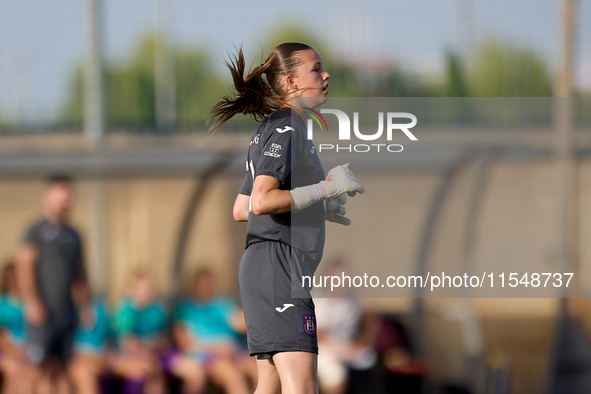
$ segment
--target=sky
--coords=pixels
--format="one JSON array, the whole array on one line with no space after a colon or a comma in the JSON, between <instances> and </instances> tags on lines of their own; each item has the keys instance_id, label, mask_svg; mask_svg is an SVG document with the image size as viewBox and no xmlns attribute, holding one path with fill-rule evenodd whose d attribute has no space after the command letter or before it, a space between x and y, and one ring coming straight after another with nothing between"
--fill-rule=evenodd
<instances>
[{"instance_id":1,"label":"sky","mask_svg":"<svg viewBox=\"0 0 591 394\"><path fill-rule=\"evenodd\" d=\"M554 68L558 55L560 6L558 0L370 0L330 0L310 2L297 2L281 0L226 0L210 1L186 0L103 0L104 52L108 61L126 58L140 38L154 29L158 17L170 13L168 35L174 43L185 45L199 45L209 50L216 67L223 68L227 50L242 45L251 60L261 55L260 43L264 42L269 31L288 23L310 29L333 51L363 67L383 61L394 61L419 73L432 76L441 71L444 51L449 48L466 52L488 36L536 50ZM85 8L86 0L0 0L0 115L15 114L32 122L42 122L52 118L65 100L72 70L85 56ZM577 39L575 85L591 90L591 1L579 1Z\"/></svg>"}]
</instances>

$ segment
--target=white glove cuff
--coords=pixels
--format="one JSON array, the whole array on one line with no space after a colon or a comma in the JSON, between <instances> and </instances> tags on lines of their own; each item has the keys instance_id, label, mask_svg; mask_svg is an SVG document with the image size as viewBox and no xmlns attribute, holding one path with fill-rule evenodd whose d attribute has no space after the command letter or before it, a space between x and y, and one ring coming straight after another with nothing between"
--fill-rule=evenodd
<instances>
[{"instance_id":1,"label":"white glove cuff","mask_svg":"<svg viewBox=\"0 0 591 394\"><path fill-rule=\"evenodd\" d=\"M296 189L291 190L292 204L292 212L295 212L303 210L316 203L324 200L328 197L325 188L320 184L313 184L313 185L295 188Z\"/></svg>"}]
</instances>

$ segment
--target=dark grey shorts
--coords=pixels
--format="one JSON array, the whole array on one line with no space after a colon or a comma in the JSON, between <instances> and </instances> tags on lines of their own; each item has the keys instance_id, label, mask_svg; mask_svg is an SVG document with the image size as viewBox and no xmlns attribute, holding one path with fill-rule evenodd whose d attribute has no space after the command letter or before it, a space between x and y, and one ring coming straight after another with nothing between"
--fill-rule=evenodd
<instances>
[{"instance_id":1,"label":"dark grey shorts","mask_svg":"<svg viewBox=\"0 0 591 394\"><path fill-rule=\"evenodd\" d=\"M31 363L38 365L45 361L49 356L55 356L66 365L70 361L72 354L72 344L77 320L73 313L70 315L57 318L50 316L49 321L45 326L36 326L28 325L27 330L27 342L26 347L27 357Z\"/></svg>"},{"instance_id":2,"label":"dark grey shorts","mask_svg":"<svg viewBox=\"0 0 591 394\"><path fill-rule=\"evenodd\" d=\"M265 241L249 245L240 261L238 272L241 296L246 321L248 346L250 355L256 355L260 359L268 358L277 352L300 351L318 353L316 333L316 322L314 304L310 295L310 289L302 288L299 280L292 281L292 272L300 280L302 274L313 273L317 265L317 261L312 260L306 253L279 242Z\"/></svg>"}]
</instances>

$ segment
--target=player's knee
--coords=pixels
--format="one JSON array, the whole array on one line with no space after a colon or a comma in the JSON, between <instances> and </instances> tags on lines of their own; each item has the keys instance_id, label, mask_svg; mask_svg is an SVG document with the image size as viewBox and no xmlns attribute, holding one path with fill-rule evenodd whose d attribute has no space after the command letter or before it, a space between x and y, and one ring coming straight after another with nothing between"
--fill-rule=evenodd
<instances>
[{"instance_id":1,"label":"player's knee","mask_svg":"<svg viewBox=\"0 0 591 394\"><path fill-rule=\"evenodd\" d=\"M204 390L206 384L206 380L204 376L198 376L192 375L194 376L187 376L183 379L183 383L187 392L200 392Z\"/></svg>"}]
</instances>

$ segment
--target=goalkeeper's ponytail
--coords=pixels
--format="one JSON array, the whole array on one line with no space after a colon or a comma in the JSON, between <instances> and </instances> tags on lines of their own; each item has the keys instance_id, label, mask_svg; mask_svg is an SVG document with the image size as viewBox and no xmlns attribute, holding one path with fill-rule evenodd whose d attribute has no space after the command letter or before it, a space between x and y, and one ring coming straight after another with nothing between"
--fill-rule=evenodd
<instances>
[{"instance_id":1,"label":"goalkeeper's ponytail","mask_svg":"<svg viewBox=\"0 0 591 394\"><path fill-rule=\"evenodd\" d=\"M309 45L297 43L285 43L278 46L269 54L261 65L255 68L245 77L245 60L241 47L229 63L226 63L230 71L233 81L233 94L223 97L221 101L214 106L209 114L209 122L213 121L209 131L214 132L225 122L238 113L251 115L257 121L262 121L269 115L284 106L289 93L285 89L282 82L285 76L294 74L295 69L301 62L299 52L312 49Z\"/></svg>"}]
</instances>

